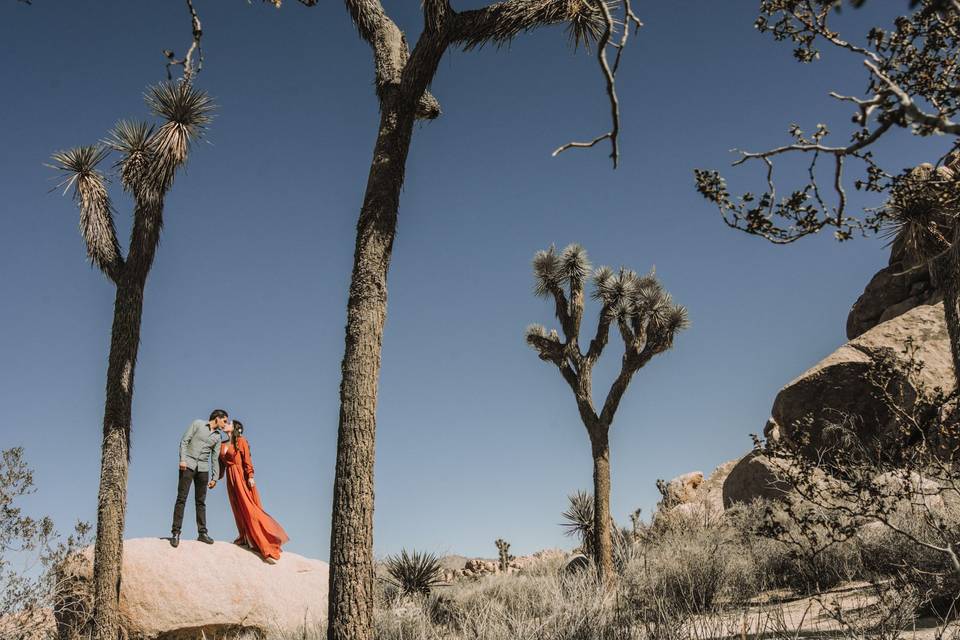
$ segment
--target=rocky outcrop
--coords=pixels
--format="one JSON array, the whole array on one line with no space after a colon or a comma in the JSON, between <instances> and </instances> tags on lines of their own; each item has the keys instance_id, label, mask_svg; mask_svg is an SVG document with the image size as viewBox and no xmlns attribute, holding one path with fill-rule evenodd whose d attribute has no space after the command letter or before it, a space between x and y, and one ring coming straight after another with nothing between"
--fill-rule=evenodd
<instances>
[{"instance_id":1,"label":"rocky outcrop","mask_svg":"<svg viewBox=\"0 0 960 640\"><path fill-rule=\"evenodd\" d=\"M848 339L854 339L876 326L921 305L930 305L942 300L942 293L932 284L928 269L912 263L906 256L902 242L895 242L892 248L888 266L876 273L867 285L863 293L854 304L847 318L846 331Z\"/></svg>"},{"instance_id":2,"label":"rocky outcrop","mask_svg":"<svg viewBox=\"0 0 960 640\"><path fill-rule=\"evenodd\" d=\"M663 497L658 506L657 516L669 513L686 514L721 513L724 507L723 491L728 475L737 464L739 460L732 460L720 465L707 477L700 471L689 472L667 482L659 481L657 486Z\"/></svg>"},{"instance_id":3,"label":"rocky outcrop","mask_svg":"<svg viewBox=\"0 0 960 640\"><path fill-rule=\"evenodd\" d=\"M275 565L266 564L257 554L235 545L222 542L209 545L194 541L184 541L174 550L165 539L133 539L125 541L120 600L121 625L127 638L141 640L187 640L246 634L299 636L298 632L305 626L309 629L320 624L326 613L328 578L328 563L285 552ZM90 559L93 551L89 550L85 558L68 569L59 599L72 604L73 615L59 614L57 621L61 640L72 637L88 606L92 574Z\"/></svg>"},{"instance_id":4,"label":"rocky outcrop","mask_svg":"<svg viewBox=\"0 0 960 640\"><path fill-rule=\"evenodd\" d=\"M704 474L699 471L693 471L679 476L667 482L658 481L658 488L662 497L659 505L661 509L671 508L678 505L693 502L698 499L700 486L704 483Z\"/></svg>"},{"instance_id":5,"label":"rocky outcrop","mask_svg":"<svg viewBox=\"0 0 960 640\"><path fill-rule=\"evenodd\" d=\"M918 387L953 389L954 376L942 303L916 307L875 327L841 347L784 387L778 394L773 404L772 419L779 436L796 439L801 431L809 435L812 447L822 443L824 428L845 415L857 416L859 433L862 438L883 440L893 427L889 408L877 397L875 388L866 377L874 359L882 352L891 356L902 366L896 382L905 385L904 402L908 411L915 400ZM907 376L910 360L904 349L909 341L915 347L913 358L924 365L919 374Z\"/></svg>"}]
</instances>

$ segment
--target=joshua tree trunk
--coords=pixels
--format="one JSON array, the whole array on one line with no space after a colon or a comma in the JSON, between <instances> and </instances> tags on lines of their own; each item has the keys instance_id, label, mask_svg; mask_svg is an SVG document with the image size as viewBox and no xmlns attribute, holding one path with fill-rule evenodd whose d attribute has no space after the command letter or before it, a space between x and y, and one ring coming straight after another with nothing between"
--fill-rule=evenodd
<instances>
[{"instance_id":1,"label":"joshua tree trunk","mask_svg":"<svg viewBox=\"0 0 960 640\"><path fill-rule=\"evenodd\" d=\"M116 640L118 636L118 612L122 559L128 472L131 417L134 377L141 325L144 282L138 279L124 278L117 288L111 337L103 427L103 435L94 568L94 599L93 636L95 640Z\"/></svg>"},{"instance_id":2,"label":"joshua tree trunk","mask_svg":"<svg viewBox=\"0 0 960 640\"><path fill-rule=\"evenodd\" d=\"M599 577L604 584L610 584L613 577L613 568L610 499L611 484L610 473L610 454L608 440L608 428L598 426L589 430L590 434L593 462L594 504L594 553Z\"/></svg>"},{"instance_id":3,"label":"joshua tree trunk","mask_svg":"<svg viewBox=\"0 0 960 640\"><path fill-rule=\"evenodd\" d=\"M374 573L372 564L376 411L382 340L387 306L387 276L396 228L399 198L414 120L414 108L399 109L395 104L384 106L363 204L358 222L354 262L347 311L347 322L340 394L341 404L339 422L330 547L330 586L328 606L328 639L333 640L370 639L372 630Z\"/></svg>"}]
</instances>

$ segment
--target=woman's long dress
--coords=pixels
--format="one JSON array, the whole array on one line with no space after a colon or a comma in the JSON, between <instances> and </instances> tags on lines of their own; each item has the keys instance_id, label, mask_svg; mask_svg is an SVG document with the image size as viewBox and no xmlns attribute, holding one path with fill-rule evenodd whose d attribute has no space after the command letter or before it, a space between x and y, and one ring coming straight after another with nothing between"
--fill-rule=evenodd
<instances>
[{"instance_id":1,"label":"woman's long dress","mask_svg":"<svg viewBox=\"0 0 960 640\"><path fill-rule=\"evenodd\" d=\"M228 495L238 530L238 542L244 542L252 549L256 550L265 558L279 559L282 545L290 539L280 524L264 511L256 486L251 488L247 481L254 476L254 469L251 460L249 446L245 438L239 437L235 448L229 441L222 445L220 454L221 476L226 475Z\"/></svg>"}]
</instances>

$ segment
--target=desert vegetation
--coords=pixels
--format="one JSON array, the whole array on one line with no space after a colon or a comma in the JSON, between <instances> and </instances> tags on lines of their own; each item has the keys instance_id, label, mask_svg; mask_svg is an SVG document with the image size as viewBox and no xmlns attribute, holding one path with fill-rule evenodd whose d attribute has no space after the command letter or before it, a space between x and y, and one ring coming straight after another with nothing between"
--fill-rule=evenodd
<instances>
[{"instance_id":1,"label":"desert vegetation","mask_svg":"<svg viewBox=\"0 0 960 640\"><path fill-rule=\"evenodd\" d=\"M624 48L641 23L628 0L511 0L458 12L445 0L423 0L421 31L412 46L378 0L347 0L345 6L360 38L371 46L378 122L370 168L357 219L340 378L336 457L332 486L327 625L301 628L296 637L337 640L676 639L829 636L848 638L957 637L960 605L960 419L960 158L957 77L960 66L960 1L916 0L890 25L865 27L857 43L832 28L839 8L859 9L865 0L761 0L756 28L792 45L798 62L815 63L823 45L863 59L868 79L864 95L831 94L854 111L853 129L843 144L831 145L827 126L789 127L789 143L760 152L741 151L734 165L759 165L765 170L763 192L734 195L719 171L696 169L696 188L731 228L783 245L828 230L840 241L880 233L892 241L891 265L881 307L851 340L918 307L932 307L946 333L951 366L930 372L913 337L849 347L851 366L825 386L840 387L858 376L870 389L840 409L814 394L789 422L773 420L742 461L762 467L748 500L725 488L717 499L695 485L658 483L664 499L647 519L637 510L619 523L611 509L611 429L622 399L636 375L689 325L686 308L675 303L652 270L644 276L628 268L593 267L580 244L540 251L533 257L534 293L550 302L559 330L531 324L523 338L541 360L555 366L572 394L590 445L593 486L570 494L562 525L577 546L572 551L517 558L504 537L492 542L498 556L451 568L434 552L413 548L374 562L374 479L378 391L390 269L408 155L417 122L440 117L440 103L429 90L446 52L504 44L530 30L563 24L573 47L590 48L599 65L610 110L610 130L587 141L562 144L554 153L609 144L613 168L620 163L620 106L615 84ZM187 0L193 41L183 59L166 50L168 80L147 89L146 102L157 124L121 120L102 142L53 153L52 165L76 205L87 256L115 288L103 421L91 593L66 593L63 579L92 528L82 523L64 539L48 518L27 516L19 504L34 486L22 449L7 449L0 460L0 633L4 639L51 637L122 638L120 608L134 385L146 286L158 249L168 195L210 120L214 101L195 84L203 61L201 24L193 1ZM897 170L880 164L872 149L896 131L949 140L948 149L931 147L929 163ZM594 402L593 373L613 330L621 337L620 366L600 405ZM130 240L120 245L106 166L109 157L132 214ZM778 196L776 164L783 156L808 158L801 185ZM881 205L854 215L847 206L849 186L877 197ZM598 305L595 327L580 346L588 297ZM922 327L928 338L941 326L932 321ZM923 271L924 283L901 281ZM76 627L53 626L74 615ZM862 173L848 185L851 166Z\"/></svg>"}]
</instances>

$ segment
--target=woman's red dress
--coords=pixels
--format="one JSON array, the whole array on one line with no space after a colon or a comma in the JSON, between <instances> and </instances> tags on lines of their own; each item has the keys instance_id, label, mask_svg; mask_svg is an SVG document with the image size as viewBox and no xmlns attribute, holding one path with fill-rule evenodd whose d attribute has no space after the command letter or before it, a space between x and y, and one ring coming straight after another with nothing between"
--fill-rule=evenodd
<instances>
[{"instance_id":1,"label":"woman's red dress","mask_svg":"<svg viewBox=\"0 0 960 640\"><path fill-rule=\"evenodd\" d=\"M252 549L256 550L265 558L280 559L281 545L287 542L289 538L283 528L269 515L263 509L256 486L251 488L247 481L254 476L254 470L251 460L249 446L245 438L239 437L235 448L229 441L221 446L220 459L221 479L225 474L227 478L227 491L239 534L237 541L244 542Z\"/></svg>"}]
</instances>

